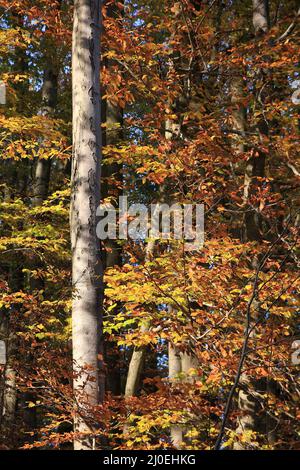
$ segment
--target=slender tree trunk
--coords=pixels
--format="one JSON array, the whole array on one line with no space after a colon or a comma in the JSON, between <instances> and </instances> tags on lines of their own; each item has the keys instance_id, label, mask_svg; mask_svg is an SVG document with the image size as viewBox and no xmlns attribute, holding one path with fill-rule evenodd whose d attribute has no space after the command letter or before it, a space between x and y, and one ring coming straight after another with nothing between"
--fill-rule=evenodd
<instances>
[{"instance_id":1,"label":"slender tree trunk","mask_svg":"<svg viewBox=\"0 0 300 470\"><path fill-rule=\"evenodd\" d=\"M5 342L6 350L6 363L3 369L1 380L1 392L0 396L1 400L0 433L1 440L7 447L11 447L16 441L15 431L16 419L17 395L16 370L15 365L17 346L17 338L13 327L10 320L12 315L13 307L11 310L1 309L0 314L0 334ZM26 94L29 84L28 80L25 80L14 84L14 88L18 98L16 102L16 110L21 114L28 115ZM25 159L24 164L19 163L14 175L18 184L20 192L24 193L27 189L29 162ZM21 74L26 74L28 67L28 57L24 48L16 45L16 55L14 63L15 72ZM18 262L12 266L12 271L10 277L10 287L12 291L18 291L22 289L23 283L23 275ZM13 13L13 26L22 29L24 26L24 15ZM12 194L7 194L8 202L11 198Z\"/></svg>"},{"instance_id":2,"label":"slender tree trunk","mask_svg":"<svg viewBox=\"0 0 300 470\"><path fill-rule=\"evenodd\" d=\"M106 125L105 138L105 145L112 145L117 146L122 139L123 135L122 127L123 125L123 110L117 105L108 100L107 100L105 104ZM119 163L111 162L113 163L103 165L102 170L102 198L108 197L109 193L108 188L109 184L109 180L113 177L117 187L114 190L114 195L117 201L119 196L121 193L120 186L122 182L122 167ZM106 267L112 267L116 265L120 265L121 259L121 250L119 245L116 240L106 240L105 245L106 249L105 262ZM110 67L110 62L108 62L106 66Z\"/></svg>"},{"instance_id":3,"label":"slender tree trunk","mask_svg":"<svg viewBox=\"0 0 300 470\"><path fill-rule=\"evenodd\" d=\"M126 380L125 389L125 398L129 398L136 395L139 386L141 374L145 361L146 349L145 345L140 347L135 347L132 354L129 364ZM155 247L155 240L149 240L147 244L145 258L146 262L151 260L153 256ZM151 324L150 320L146 320L144 324L140 328L141 335L150 329ZM128 431L128 423L125 423L123 430L123 433L126 435ZM128 408L128 415L130 414L130 410Z\"/></svg>"},{"instance_id":4,"label":"slender tree trunk","mask_svg":"<svg viewBox=\"0 0 300 470\"><path fill-rule=\"evenodd\" d=\"M3 399L3 406L2 410L3 416L2 427L2 431L5 438L4 440L10 443L14 442L14 431L16 408L17 399L16 386L16 372L14 366L14 358L9 347L8 354L8 361L6 365L5 372L5 391ZM15 342L15 337L11 340Z\"/></svg>"},{"instance_id":5,"label":"slender tree trunk","mask_svg":"<svg viewBox=\"0 0 300 470\"><path fill-rule=\"evenodd\" d=\"M53 117L57 104L58 73L52 63L53 59L50 57L47 58L49 64L46 68L44 74L44 80L42 88L42 103L40 113L42 116ZM35 170L35 175L33 187L33 196L31 200L33 207L41 206L48 195L51 170L51 159L38 159ZM28 407L29 402L34 403L36 400L36 394L32 391L26 391L21 398L21 406L23 410L23 418L26 431L31 431L36 428L37 420L36 407ZM30 280L30 289L44 289L44 283L43 279L36 279L32 277ZM43 265L40 259L33 260L35 268L41 268ZM32 357L29 350L27 360L28 364L32 361ZM43 142L41 142L41 147L43 146ZM30 440L34 439L33 435Z\"/></svg>"},{"instance_id":6,"label":"slender tree trunk","mask_svg":"<svg viewBox=\"0 0 300 470\"><path fill-rule=\"evenodd\" d=\"M107 342L105 346L105 360L108 372L106 378L106 382L107 390L111 392L115 395L121 395L121 376L119 351L114 348L114 344ZM106 105L106 126L105 145L117 145L121 138L122 132L123 114L121 109L107 100ZM102 166L102 172L103 176L102 183L103 190L101 195L103 199L108 196L108 184L112 177L117 184L114 193L117 202L121 194L120 185L122 177L122 170L121 165L114 163ZM122 249L119 243L115 240L106 239L105 244L105 268L117 266L121 266L122 262ZM118 305L112 313L115 314L118 310Z\"/></svg>"},{"instance_id":7,"label":"slender tree trunk","mask_svg":"<svg viewBox=\"0 0 300 470\"><path fill-rule=\"evenodd\" d=\"M144 346L139 348L134 348L131 359L129 365L125 389L125 397L130 397L135 395L140 381L140 375L142 370L145 357L146 349ZM155 245L155 240L149 240L147 244L146 250L145 261L147 262L151 260L153 256ZM150 327L150 322L146 321L144 325L141 326L141 334L147 331Z\"/></svg>"},{"instance_id":8,"label":"slender tree trunk","mask_svg":"<svg viewBox=\"0 0 300 470\"><path fill-rule=\"evenodd\" d=\"M73 92L73 147L71 209L70 226L71 230L73 298L72 309L73 352L74 370L74 392L78 407L75 422L75 450L87 450L93 448L93 440L89 434L95 427L88 421L88 408L98 404L103 396L103 378L99 371L99 358L102 362L100 347L102 307L102 265L99 240L96 235L96 211L100 201L100 166L101 162L100 103L100 48L101 2L90 0L75 0L74 9L73 44L72 50Z\"/></svg>"},{"instance_id":9,"label":"slender tree trunk","mask_svg":"<svg viewBox=\"0 0 300 470\"><path fill-rule=\"evenodd\" d=\"M169 342L168 349L168 357L169 375L169 379L171 383L176 381L178 375L181 371L181 360L180 355L176 348ZM183 427L179 425L172 425L170 429L170 434L172 445L179 450L183 441Z\"/></svg>"},{"instance_id":10,"label":"slender tree trunk","mask_svg":"<svg viewBox=\"0 0 300 470\"><path fill-rule=\"evenodd\" d=\"M11 446L14 440L13 438L15 421L16 405L17 400L16 381L16 374L14 365L16 349L15 347L16 339L10 326L9 312L7 312L3 309L1 313L1 321L0 326L1 340L5 342L6 354L6 362L3 367L1 389L1 414L0 418L1 430L1 442L7 446Z\"/></svg>"},{"instance_id":11,"label":"slender tree trunk","mask_svg":"<svg viewBox=\"0 0 300 470\"><path fill-rule=\"evenodd\" d=\"M50 65L45 71L44 76L44 81L42 89L42 102L41 115L52 117L57 104L57 93L58 75L54 68ZM32 203L34 207L41 205L48 195L49 183L50 179L51 163L51 159L38 159L36 166Z\"/></svg>"},{"instance_id":12,"label":"slender tree trunk","mask_svg":"<svg viewBox=\"0 0 300 470\"><path fill-rule=\"evenodd\" d=\"M50 178L50 173L51 161L48 159L39 159L37 162L35 172L35 180L34 189L33 206L37 207L41 205L46 198L48 193L49 182Z\"/></svg>"},{"instance_id":13,"label":"slender tree trunk","mask_svg":"<svg viewBox=\"0 0 300 470\"><path fill-rule=\"evenodd\" d=\"M139 348L134 348L131 359L129 365L125 389L125 397L129 398L130 397L135 395L140 381L140 377L143 366L146 350L147 347L143 346ZM153 256L155 245L155 240L149 240L146 249L145 261L147 262L151 260ZM140 328L141 334L149 330L150 326L150 321L146 321Z\"/></svg>"},{"instance_id":14,"label":"slender tree trunk","mask_svg":"<svg viewBox=\"0 0 300 470\"><path fill-rule=\"evenodd\" d=\"M102 118L106 125L103 134L103 145L112 146L118 146L121 142L123 138L123 109L116 103L110 99L102 100L103 106ZM113 197L117 204L122 191L122 165L117 162L104 163L102 167L101 184L101 196L102 200L109 196ZM105 345L105 360L108 372L106 376L106 389L116 395L121 395L121 379L120 356L119 351L116 345L108 341ZM122 262L122 249L117 240L106 239L104 244L105 250L105 268L117 266L121 266ZM107 17L114 18L116 22L118 21L122 22L122 17L119 8L113 3L107 7ZM113 59L105 58L105 65L108 70L112 69L115 63ZM120 308L119 303L111 314L116 314ZM114 186L109 182L114 181Z\"/></svg>"},{"instance_id":15,"label":"slender tree trunk","mask_svg":"<svg viewBox=\"0 0 300 470\"><path fill-rule=\"evenodd\" d=\"M0 417L0 434L1 440L8 448L14 448L17 442L17 437L15 432L16 428L17 391L17 386L16 361L18 349L18 345L14 322L15 317L18 315L18 305L12 304L9 309L1 309L0 329L1 339L5 342L6 354L6 362L3 369L2 401L1 406L2 415ZM21 290L23 286L23 280L22 265L17 264L11 267L11 290L17 292Z\"/></svg>"},{"instance_id":16,"label":"slender tree trunk","mask_svg":"<svg viewBox=\"0 0 300 470\"><path fill-rule=\"evenodd\" d=\"M264 177L265 173L265 156L264 152L257 149L258 156L253 157L248 160L245 173L244 188L244 201L246 204L251 196L251 192L255 191L256 179L258 177ZM255 32L255 36L258 37L264 34L268 31L270 22L269 17L269 4L268 0L252 0L253 12L252 20ZM258 212L249 210L245 213L245 241L257 241L261 238L260 223L260 218ZM267 135L268 133L264 119L261 119L257 124L257 128L260 135Z\"/></svg>"},{"instance_id":17,"label":"slender tree trunk","mask_svg":"<svg viewBox=\"0 0 300 470\"><path fill-rule=\"evenodd\" d=\"M246 373L242 373L240 380L240 390L238 394L238 404L239 412L237 434L242 434L246 431L251 431L254 433L264 432L263 421L266 420L266 415L261 413L261 395L266 392L262 388L266 385L258 380L250 378ZM252 158L247 162L244 183L244 202L246 205L255 184L255 180L257 176L263 177L265 172L265 157L264 153L259 151L258 157ZM268 31L269 25L269 9L268 0L253 0L253 24L256 36L262 35ZM261 236L259 215L254 211L247 211L245 217L245 242L250 240L259 241ZM234 450L244 450L248 446L240 442L234 444ZM258 312L254 313L254 322L257 318ZM251 335L255 337L255 331ZM259 124L257 128L262 128Z\"/></svg>"},{"instance_id":18,"label":"slender tree trunk","mask_svg":"<svg viewBox=\"0 0 300 470\"><path fill-rule=\"evenodd\" d=\"M125 389L125 397L128 398L132 396L136 395L140 380L140 376L143 369L143 366L145 359L146 348L144 346L139 348L134 348L131 359L129 365ZM150 322L147 321L140 329L141 334L142 334L149 330Z\"/></svg>"},{"instance_id":19,"label":"slender tree trunk","mask_svg":"<svg viewBox=\"0 0 300 470\"><path fill-rule=\"evenodd\" d=\"M247 202L251 196L251 192L255 191L256 177L264 177L265 173L265 156L264 152L257 149L258 156L253 157L248 160L245 174L244 191L244 202ZM253 13L252 20L255 32L255 36L258 37L263 35L269 30L269 4L268 0L253 0L252 4L253 6ZM259 241L261 238L261 218L257 211L253 210L248 210L245 215L245 241ZM257 128L260 135L267 135L266 122L262 119L257 123Z\"/></svg>"}]
</instances>

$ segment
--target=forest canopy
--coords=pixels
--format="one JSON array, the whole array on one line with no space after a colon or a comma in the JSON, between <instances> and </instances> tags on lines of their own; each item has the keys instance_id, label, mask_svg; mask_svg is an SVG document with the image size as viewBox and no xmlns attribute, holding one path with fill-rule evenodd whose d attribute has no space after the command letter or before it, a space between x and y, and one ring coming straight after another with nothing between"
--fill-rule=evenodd
<instances>
[{"instance_id":1,"label":"forest canopy","mask_svg":"<svg viewBox=\"0 0 300 470\"><path fill-rule=\"evenodd\" d=\"M295 0L0 0L0 450L81 450L294 450L299 449L300 343L300 275L300 162L299 149L300 121L299 2Z\"/></svg>"}]
</instances>

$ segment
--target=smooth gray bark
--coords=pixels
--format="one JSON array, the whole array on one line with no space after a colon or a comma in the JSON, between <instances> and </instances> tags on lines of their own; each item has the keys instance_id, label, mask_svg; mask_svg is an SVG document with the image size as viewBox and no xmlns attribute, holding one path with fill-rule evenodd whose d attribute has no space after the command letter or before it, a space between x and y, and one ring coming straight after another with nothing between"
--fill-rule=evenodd
<instances>
[{"instance_id":1,"label":"smooth gray bark","mask_svg":"<svg viewBox=\"0 0 300 470\"><path fill-rule=\"evenodd\" d=\"M175 383L178 379L178 375L181 371L181 360L180 355L176 348L169 341L168 350L168 355L169 377L169 381ZM170 435L172 444L175 448L180 449L183 441L183 427L179 425L172 425L170 429Z\"/></svg>"},{"instance_id":2,"label":"smooth gray bark","mask_svg":"<svg viewBox=\"0 0 300 470\"><path fill-rule=\"evenodd\" d=\"M255 32L256 35L263 34L267 32L269 28L269 9L268 0L254 0L252 1L253 9L253 15L252 19Z\"/></svg>"},{"instance_id":3,"label":"smooth gray bark","mask_svg":"<svg viewBox=\"0 0 300 470\"><path fill-rule=\"evenodd\" d=\"M99 372L99 366L102 373L102 358L100 353L102 292L102 265L99 240L96 235L96 210L100 202L101 133L100 128L100 48L101 2L90 0L75 0L72 49L73 133L73 153L71 187L71 211L70 220L72 255L72 281L73 287L72 320L74 376L74 392L78 407L74 429L77 434L74 444L74 450L86 450L94 448L93 432L94 426L89 419L88 410L99 403L103 396L103 376Z\"/></svg>"},{"instance_id":4,"label":"smooth gray bark","mask_svg":"<svg viewBox=\"0 0 300 470\"><path fill-rule=\"evenodd\" d=\"M125 397L130 397L136 395L138 387L140 380L140 376L143 366L145 358L146 349L144 346L139 348L134 348L131 359L129 365L125 389ZM140 329L141 334L149 330L150 322L146 322Z\"/></svg>"}]
</instances>

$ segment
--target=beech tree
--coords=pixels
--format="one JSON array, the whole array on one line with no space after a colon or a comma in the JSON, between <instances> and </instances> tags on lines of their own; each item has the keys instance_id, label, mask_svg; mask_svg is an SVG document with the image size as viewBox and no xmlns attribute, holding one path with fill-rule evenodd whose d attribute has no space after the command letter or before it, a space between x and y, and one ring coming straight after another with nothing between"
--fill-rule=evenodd
<instances>
[{"instance_id":1,"label":"beech tree","mask_svg":"<svg viewBox=\"0 0 300 470\"><path fill-rule=\"evenodd\" d=\"M84 434L91 430L86 413L86 405L97 405L103 398L103 380L100 369L102 361L100 345L101 335L102 264L100 244L96 234L97 210L100 200L101 137L100 98L100 20L101 14L100 1L86 0L77 0L74 4L74 19L72 47L73 119L73 150L71 191L71 216L70 221L72 252L72 275L73 291L72 314L72 333L74 372L74 392L79 407L75 422L75 430L79 437L75 439L75 450L91 448L90 436Z\"/></svg>"},{"instance_id":2,"label":"beech tree","mask_svg":"<svg viewBox=\"0 0 300 470\"><path fill-rule=\"evenodd\" d=\"M19 2L0 0L0 79L6 87L6 104L0 104L0 449L153 450L157 449L210 450L291 450L299 447L299 201L299 1L244 0L103 0L26 0ZM119 195L127 195L128 207L142 202L150 214L154 203L203 205L205 210L205 238L203 248L186 251L186 239L153 238L145 230L138 240L128 239L98 240L96 234L97 208L102 201L117 207ZM135 216L129 211L128 222Z\"/></svg>"}]
</instances>

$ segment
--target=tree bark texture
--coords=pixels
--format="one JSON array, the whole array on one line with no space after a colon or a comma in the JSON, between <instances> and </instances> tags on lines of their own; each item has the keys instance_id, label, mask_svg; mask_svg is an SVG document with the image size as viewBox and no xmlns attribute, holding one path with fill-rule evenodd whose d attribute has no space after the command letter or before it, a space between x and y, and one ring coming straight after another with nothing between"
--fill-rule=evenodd
<instances>
[{"instance_id":1,"label":"tree bark texture","mask_svg":"<svg viewBox=\"0 0 300 470\"><path fill-rule=\"evenodd\" d=\"M73 288L72 321L74 374L74 391L78 407L75 422L75 450L87 450L93 448L92 432L94 428L89 419L89 408L97 405L103 396L102 359L100 345L101 338L102 268L100 245L96 235L96 210L100 202L101 131L100 126L100 48L101 2L97 0L76 0L74 4L74 16L72 50L73 135L73 153L71 187L71 209L70 220L72 255L72 280Z\"/></svg>"}]
</instances>

